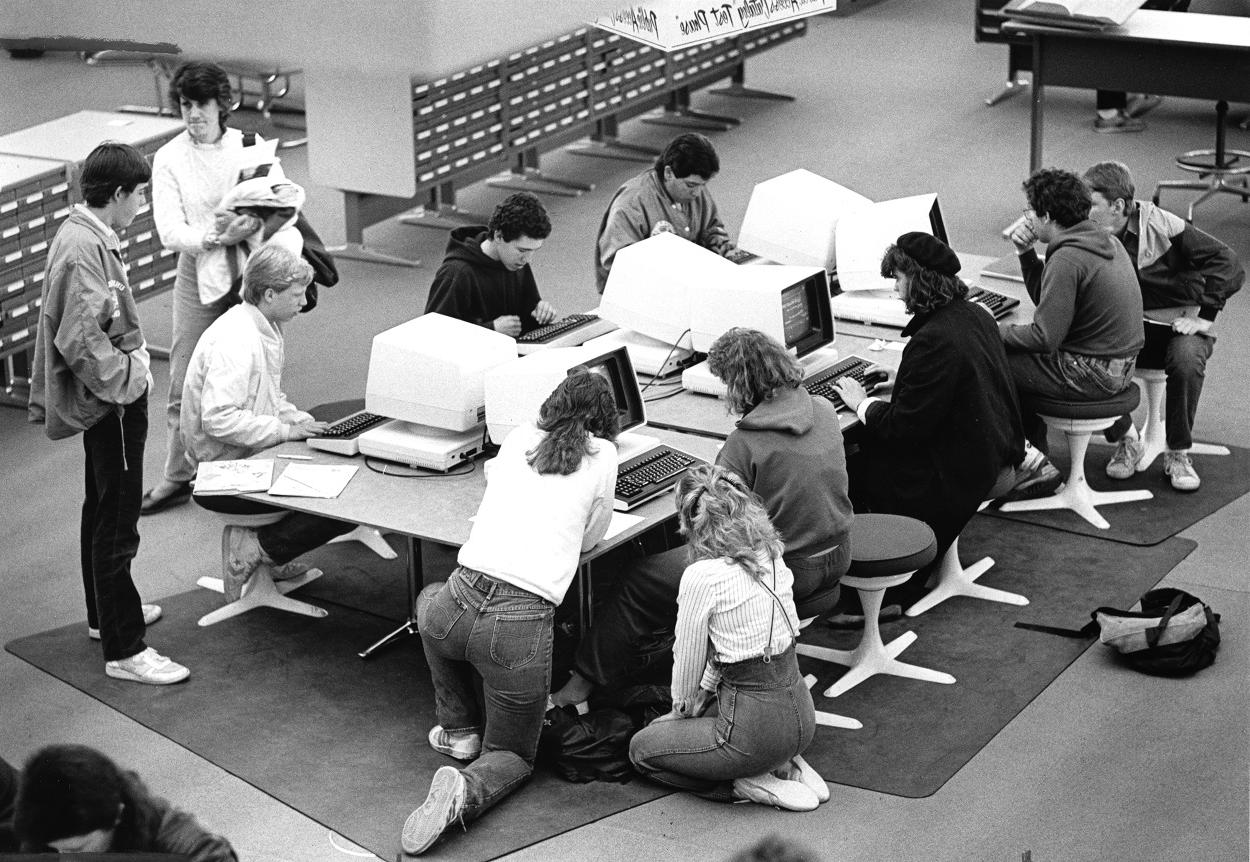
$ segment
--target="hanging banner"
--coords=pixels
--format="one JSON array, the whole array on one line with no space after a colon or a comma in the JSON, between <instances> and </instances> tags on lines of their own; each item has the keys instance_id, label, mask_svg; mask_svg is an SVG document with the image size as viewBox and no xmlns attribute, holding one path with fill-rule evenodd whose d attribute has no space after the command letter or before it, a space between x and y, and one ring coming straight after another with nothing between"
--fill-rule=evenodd
<instances>
[{"instance_id":1,"label":"hanging banner","mask_svg":"<svg viewBox=\"0 0 1250 862\"><path fill-rule=\"evenodd\" d=\"M626 5L598 17L592 24L597 27L643 43L667 52L818 14L836 11L837 0L736 0L719 4L696 0L653 0L649 2Z\"/></svg>"}]
</instances>

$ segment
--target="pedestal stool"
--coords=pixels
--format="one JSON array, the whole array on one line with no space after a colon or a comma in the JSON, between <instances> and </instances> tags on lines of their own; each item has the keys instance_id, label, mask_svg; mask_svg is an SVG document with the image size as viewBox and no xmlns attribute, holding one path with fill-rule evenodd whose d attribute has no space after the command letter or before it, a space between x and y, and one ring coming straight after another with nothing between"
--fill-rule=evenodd
<instances>
[{"instance_id":1,"label":"pedestal stool","mask_svg":"<svg viewBox=\"0 0 1250 862\"><path fill-rule=\"evenodd\" d=\"M1166 390L1166 370L1159 368L1148 368L1136 367L1135 376L1145 384L1147 403L1147 417L1142 430L1143 453L1136 466L1136 472L1144 472L1160 454L1167 450L1165 413L1164 406ZM1190 454L1225 456L1230 455L1230 451L1226 446L1198 443L1194 442L1189 450Z\"/></svg>"},{"instance_id":2,"label":"pedestal stool","mask_svg":"<svg viewBox=\"0 0 1250 862\"><path fill-rule=\"evenodd\" d=\"M269 564L262 563L248 581L241 598L209 613L199 619L198 626L209 626L259 607L267 607L318 618L326 616L328 611L315 605L289 598L285 594L314 580L323 574L322 570L313 568L298 577L275 582ZM278 522L286 516L285 512L254 514L232 514L213 512L224 523L222 552L224 565L228 549L225 544L226 527L235 526L256 528ZM223 578L203 577L196 582L199 586L224 594Z\"/></svg>"},{"instance_id":3,"label":"pedestal stool","mask_svg":"<svg viewBox=\"0 0 1250 862\"><path fill-rule=\"evenodd\" d=\"M812 624L815 620L831 611L836 604L840 593L837 581L800 600L796 599L796 611L800 621L800 632ZM854 730L862 729L862 722L838 714L816 710L815 715L817 725ZM809 673L804 679L809 689L817 683L817 678ZM796 653L804 654L804 646L796 642Z\"/></svg>"},{"instance_id":4,"label":"pedestal stool","mask_svg":"<svg viewBox=\"0 0 1250 862\"><path fill-rule=\"evenodd\" d=\"M883 514L856 514L851 531L852 564L840 582L858 591L864 614L864 628L859 646L850 651L799 644L797 648L799 654L847 666L851 668L823 693L827 697L836 697L874 675L885 674L952 685L956 680L952 675L898 661L897 656L917 639L915 632L907 632L887 644L882 643L878 620L883 594L886 589L906 582L917 570L933 560L936 553L936 542L931 529L921 521L903 516Z\"/></svg>"}]
</instances>

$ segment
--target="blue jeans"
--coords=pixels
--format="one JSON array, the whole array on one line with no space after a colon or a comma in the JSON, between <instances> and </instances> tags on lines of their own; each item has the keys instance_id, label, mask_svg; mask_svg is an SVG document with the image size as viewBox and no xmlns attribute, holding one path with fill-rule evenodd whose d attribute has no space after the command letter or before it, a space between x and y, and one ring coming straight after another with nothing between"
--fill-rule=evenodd
<instances>
[{"instance_id":1,"label":"blue jeans","mask_svg":"<svg viewBox=\"0 0 1250 862\"><path fill-rule=\"evenodd\" d=\"M1164 327L1147 326L1146 344L1138 358L1138 368L1162 368L1166 371L1165 420L1167 449L1178 451L1187 450L1192 447L1192 429L1205 378L1205 368L1215 346L1215 336L1206 334L1185 335L1168 330L1155 334ZM1103 433L1109 442L1118 442L1132 425L1132 416L1125 415Z\"/></svg>"},{"instance_id":2,"label":"blue jeans","mask_svg":"<svg viewBox=\"0 0 1250 862\"><path fill-rule=\"evenodd\" d=\"M286 513L282 520L257 528L256 533L261 548L275 564L282 565L307 552L323 546L331 540L354 529L354 524L308 513L292 511L230 495L193 495L195 502L206 510L226 514L253 514Z\"/></svg>"},{"instance_id":3,"label":"blue jeans","mask_svg":"<svg viewBox=\"0 0 1250 862\"><path fill-rule=\"evenodd\" d=\"M631 739L630 758L640 773L659 783L719 801L732 800L732 779L757 775L772 770L805 751L815 732L815 709L792 647L766 661L761 657L718 666L723 678L717 692L716 714L697 718L669 720L650 724Z\"/></svg>"},{"instance_id":4,"label":"blue jeans","mask_svg":"<svg viewBox=\"0 0 1250 862\"><path fill-rule=\"evenodd\" d=\"M1105 400L1127 389L1132 381L1136 357L1120 358L1094 357L1060 351L1052 354L1008 352L1008 363L1021 403L1022 418L1027 439L1043 453L1048 453L1047 428L1033 408L1034 397L1077 402Z\"/></svg>"},{"instance_id":5,"label":"blue jeans","mask_svg":"<svg viewBox=\"0 0 1250 862\"><path fill-rule=\"evenodd\" d=\"M445 583L427 585L417 600L417 620L435 692L436 718L446 731L483 733L482 754L462 771L466 782L465 822L475 819L530 778L550 690L555 605L537 595L471 569L459 566ZM480 680L483 704L480 708L476 692Z\"/></svg>"}]
</instances>

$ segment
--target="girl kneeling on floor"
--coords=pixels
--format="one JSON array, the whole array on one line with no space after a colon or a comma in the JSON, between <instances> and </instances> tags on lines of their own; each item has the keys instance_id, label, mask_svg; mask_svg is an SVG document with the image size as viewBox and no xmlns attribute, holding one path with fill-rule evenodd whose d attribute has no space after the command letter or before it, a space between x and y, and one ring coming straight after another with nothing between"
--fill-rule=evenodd
<instances>
[{"instance_id":1,"label":"girl kneeling on floor","mask_svg":"<svg viewBox=\"0 0 1250 862\"><path fill-rule=\"evenodd\" d=\"M487 464L487 487L469 538L458 554L458 566L446 583L430 585L417 601L418 625L435 692L437 724L429 733L429 744L438 752L472 764L461 770L446 765L435 772L426 802L409 816L402 831L403 851L415 855L427 850L453 821L473 821L530 777L550 692L554 613L576 573L580 555L604 537L612 516L617 467L618 414L608 379L583 368L572 371L543 403L537 424L521 425L506 437L496 458ZM474 689L480 684L485 708L480 711Z\"/></svg>"},{"instance_id":2,"label":"girl kneeling on floor","mask_svg":"<svg viewBox=\"0 0 1250 862\"><path fill-rule=\"evenodd\" d=\"M688 541L691 561L682 576L679 589L672 687L673 710L636 734L630 744L630 760L641 773L660 783L715 800L743 799L791 810L811 810L828 798L827 785L800 756L814 737L815 722L814 704L797 664L794 643L799 624L793 598L793 575L782 559L783 544L758 499L736 474L721 467L701 466L690 470L676 486L681 531Z\"/></svg>"}]
</instances>

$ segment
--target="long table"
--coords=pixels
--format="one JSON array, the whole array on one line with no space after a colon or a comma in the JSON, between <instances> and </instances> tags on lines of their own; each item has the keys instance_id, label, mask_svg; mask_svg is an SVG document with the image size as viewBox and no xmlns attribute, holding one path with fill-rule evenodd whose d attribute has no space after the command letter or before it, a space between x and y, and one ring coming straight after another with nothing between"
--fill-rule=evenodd
<instances>
[{"instance_id":1,"label":"long table","mask_svg":"<svg viewBox=\"0 0 1250 862\"><path fill-rule=\"evenodd\" d=\"M683 391L669 395L669 387L676 384L656 382L652 387L661 393L647 404L648 426L723 440L734 429L736 418L727 412L724 400L715 397ZM1021 302L1003 320L1010 323L1031 323L1034 308L1020 279L996 277L985 272L988 266L991 273L1019 273L1015 253L999 259L984 256L960 253L962 268L960 275L966 282L1012 296ZM838 321L835 344L841 358L856 354L878 365L897 369L902 356L898 346L901 339L901 329ZM851 412L839 411L839 421L844 433L859 425L858 418Z\"/></svg>"},{"instance_id":2,"label":"long table","mask_svg":"<svg viewBox=\"0 0 1250 862\"><path fill-rule=\"evenodd\" d=\"M482 460L475 461L471 472L427 475L417 479L377 472L366 466L363 456L346 457L311 449L302 442L285 443L257 455L258 459L288 455L311 456L311 463L301 460L294 463L349 464L360 468L339 497L330 499L271 496L265 492L244 495L249 499L277 507L324 516L402 535L407 539L407 621L360 653L362 659L406 634L416 634L415 600L423 582L421 541L429 541L444 545L461 546L467 541L471 527L470 518L475 515L486 486ZM676 517L671 495L662 495L627 513L643 519L599 543L581 557L576 584L580 622L585 630L592 618L593 587L590 575L591 562ZM716 444L713 440L667 431L655 431L661 441L709 461L715 458ZM279 469L287 462L277 460Z\"/></svg>"},{"instance_id":3,"label":"long table","mask_svg":"<svg viewBox=\"0 0 1250 862\"><path fill-rule=\"evenodd\" d=\"M1042 167L1043 106L1045 85L1128 91L1228 101L1250 101L1250 18L1142 10L1133 14L1124 25L1097 31L1083 31L1010 21L1001 26L1004 34L1017 34L1031 38L1033 67L1030 172Z\"/></svg>"}]
</instances>

